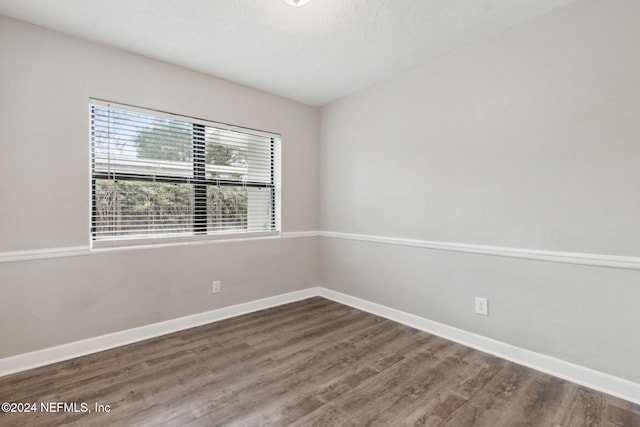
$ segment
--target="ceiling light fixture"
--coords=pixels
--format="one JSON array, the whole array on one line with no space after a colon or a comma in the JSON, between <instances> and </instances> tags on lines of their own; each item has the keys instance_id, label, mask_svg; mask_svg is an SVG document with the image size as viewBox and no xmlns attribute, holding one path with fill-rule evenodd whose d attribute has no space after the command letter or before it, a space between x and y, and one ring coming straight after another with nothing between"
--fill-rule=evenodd
<instances>
[{"instance_id":1,"label":"ceiling light fixture","mask_svg":"<svg viewBox=\"0 0 640 427\"><path fill-rule=\"evenodd\" d=\"M299 7L299 6L303 6L309 2L311 0L284 0L286 3L292 6Z\"/></svg>"}]
</instances>

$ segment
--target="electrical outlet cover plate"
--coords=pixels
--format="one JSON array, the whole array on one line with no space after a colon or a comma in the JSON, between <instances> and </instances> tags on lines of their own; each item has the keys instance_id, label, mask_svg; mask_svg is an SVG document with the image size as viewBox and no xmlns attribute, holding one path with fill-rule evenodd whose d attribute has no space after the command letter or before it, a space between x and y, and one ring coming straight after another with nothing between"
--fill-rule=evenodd
<instances>
[{"instance_id":1,"label":"electrical outlet cover plate","mask_svg":"<svg viewBox=\"0 0 640 427\"><path fill-rule=\"evenodd\" d=\"M221 282L219 281L214 281L213 284L212 289L212 293L219 293L220 291L221 286Z\"/></svg>"},{"instance_id":2,"label":"electrical outlet cover plate","mask_svg":"<svg viewBox=\"0 0 640 427\"><path fill-rule=\"evenodd\" d=\"M475 313L478 314L488 316L488 299L486 298L480 297L476 297L475 300Z\"/></svg>"}]
</instances>

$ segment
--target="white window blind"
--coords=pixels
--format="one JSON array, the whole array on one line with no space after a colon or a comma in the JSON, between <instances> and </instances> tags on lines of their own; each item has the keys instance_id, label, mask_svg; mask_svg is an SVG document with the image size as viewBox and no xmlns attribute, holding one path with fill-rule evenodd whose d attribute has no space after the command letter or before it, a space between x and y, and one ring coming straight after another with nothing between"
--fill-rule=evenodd
<instances>
[{"instance_id":1,"label":"white window blind","mask_svg":"<svg viewBox=\"0 0 640 427\"><path fill-rule=\"evenodd\" d=\"M165 113L106 102L92 100L90 104L91 128L92 210L91 230L93 242L126 240L164 237L169 238L204 235L221 235L275 232L279 230L279 149L280 139L278 135Z\"/></svg>"}]
</instances>

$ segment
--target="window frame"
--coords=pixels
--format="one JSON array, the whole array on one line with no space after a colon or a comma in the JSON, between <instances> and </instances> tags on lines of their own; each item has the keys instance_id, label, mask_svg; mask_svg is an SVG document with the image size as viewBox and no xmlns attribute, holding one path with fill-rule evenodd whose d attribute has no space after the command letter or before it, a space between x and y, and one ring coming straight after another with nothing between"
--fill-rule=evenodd
<instances>
[{"instance_id":1,"label":"window frame","mask_svg":"<svg viewBox=\"0 0 640 427\"><path fill-rule=\"evenodd\" d=\"M94 98L89 98L90 192L90 249L100 249L114 247L142 247L150 245L167 245L197 243L212 241L245 240L249 239L281 237L281 190L280 186L281 162L281 138L280 134L212 121L154 109L141 107ZM96 171L96 156L94 150L94 141L93 106L109 108L147 115L151 117L181 121L192 125L192 156L191 160L192 172L191 176L177 177L173 175L151 174L128 172L110 172ZM193 186L193 211L192 232L176 234L159 232L145 235L98 237L96 221L96 180L146 182L181 184L187 184ZM269 182L212 178L206 178L206 144L205 133L207 127L236 132L269 139ZM233 229L226 232L211 232L207 230L208 223L207 210L207 189L211 186L230 187L263 188L270 192L269 219L269 230L255 231Z\"/></svg>"}]
</instances>

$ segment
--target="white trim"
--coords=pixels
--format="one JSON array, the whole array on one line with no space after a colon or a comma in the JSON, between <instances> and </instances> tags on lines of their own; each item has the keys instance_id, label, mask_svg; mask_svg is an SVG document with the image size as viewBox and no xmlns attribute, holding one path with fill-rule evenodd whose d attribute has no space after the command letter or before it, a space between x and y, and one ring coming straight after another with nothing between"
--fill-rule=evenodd
<instances>
[{"instance_id":1,"label":"white trim","mask_svg":"<svg viewBox=\"0 0 640 427\"><path fill-rule=\"evenodd\" d=\"M593 266L626 269L640 270L640 257L594 254L514 248L447 242L422 240L347 233L323 231L318 234L323 237L396 245L429 249L516 258Z\"/></svg>"},{"instance_id":2,"label":"white trim","mask_svg":"<svg viewBox=\"0 0 640 427\"><path fill-rule=\"evenodd\" d=\"M0 252L0 263L9 262L69 257L89 255L93 253L98 253L125 250L136 250L194 245L267 240L273 240L281 238L297 238L318 237L320 232L314 231L303 231L299 232L282 232L279 234L248 237L221 238L161 243L153 243L141 245L129 246L105 246L92 248L88 246L66 247L31 250L14 251Z\"/></svg>"},{"instance_id":3,"label":"white trim","mask_svg":"<svg viewBox=\"0 0 640 427\"><path fill-rule=\"evenodd\" d=\"M57 258L79 256L90 255L90 246L78 246L76 247L46 248L47 249L28 250L16 251L0 252L0 263L42 259Z\"/></svg>"},{"instance_id":4,"label":"white trim","mask_svg":"<svg viewBox=\"0 0 640 427\"><path fill-rule=\"evenodd\" d=\"M148 325L5 358L0 360L0 377L6 375L102 351L186 329L316 296L320 296L409 326L459 343L513 362L635 403L640 405L640 384L522 348L401 311L322 287L314 287L303 290L284 294Z\"/></svg>"},{"instance_id":5,"label":"white trim","mask_svg":"<svg viewBox=\"0 0 640 427\"><path fill-rule=\"evenodd\" d=\"M613 268L640 270L640 257L579 253L503 247L447 242L400 238L326 231L295 231L293 232L282 232L278 235L272 235L249 237L223 238L162 243L131 246L117 246L94 248L87 246L67 247L17 251L0 252L0 263L87 255L91 254L116 250L133 250L179 246L278 239L323 237L420 248L524 259L553 262Z\"/></svg>"},{"instance_id":6,"label":"white trim","mask_svg":"<svg viewBox=\"0 0 640 427\"><path fill-rule=\"evenodd\" d=\"M282 232L281 235L282 238L302 238L317 237L321 234L320 233L319 231L298 231L294 232Z\"/></svg>"},{"instance_id":7,"label":"white trim","mask_svg":"<svg viewBox=\"0 0 640 427\"><path fill-rule=\"evenodd\" d=\"M318 232L312 231L310 232L280 232L276 234L266 234L258 236L246 237L242 237L242 235L236 235L237 237L214 236L215 238L196 240L185 240L173 242L162 242L159 238L157 243L152 243L136 245L102 246L98 247L94 246L90 251L96 253L113 251L128 250L137 250L180 246L213 244L220 243L224 243L245 242L267 240L274 240L282 238L293 238L318 237Z\"/></svg>"},{"instance_id":8,"label":"white trim","mask_svg":"<svg viewBox=\"0 0 640 427\"><path fill-rule=\"evenodd\" d=\"M133 250L149 249L170 248L177 246L209 245L216 243L245 242L251 242L261 240L275 240L280 238L280 234L274 234L272 235L265 235L249 237L226 237L214 236L218 238L191 240L193 239L174 241L164 241L160 238L156 240L157 243L153 242L153 239L146 239L146 241L150 243L131 245L127 245L117 244L113 246L94 246L91 250L92 253Z\"/></svg>"},{"instance_id":9,"label":"white trim","mask_svg":"<svg viewBox=\"0 0 640 427\"><path fill-rule=\"evenodd\" d=\"M510 361L566 380L608 394L639 404L640 404L640 384L565 361L466 331L398 310L335 291L320 287L319 296L380 316L447 339Z\"/></svg>"},{"instance_id":10,"label":"white trim","mask_svg":"<svg viewBox=\"0 0 640 427\"><path fill-rule=\"evenodd\" d=\"M303 290L261 299L174 319L95 337L0 359L0 377L14 373L94 353L129 344L194 327L297 301L319 295L318 287Z\"/></svg>"}]
</instances>

